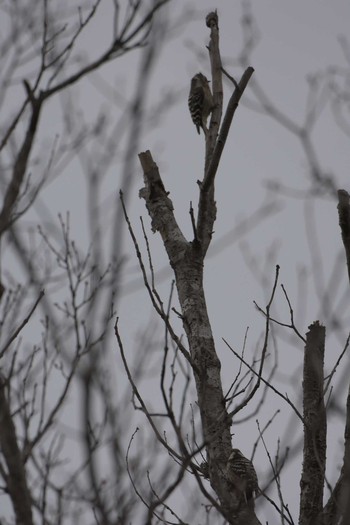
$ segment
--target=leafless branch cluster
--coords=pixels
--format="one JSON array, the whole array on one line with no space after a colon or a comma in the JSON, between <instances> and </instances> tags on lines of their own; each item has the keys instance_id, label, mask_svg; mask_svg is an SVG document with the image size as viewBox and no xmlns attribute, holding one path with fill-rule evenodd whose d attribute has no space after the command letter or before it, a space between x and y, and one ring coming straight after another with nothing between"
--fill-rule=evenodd
<instances>
[{"instance_id":1,"label":"leafless branch cluster","mask_svg":"<svg viewBox=\"0 0 350 525\"><path fill-rule=\"evenodd\" d=\"M139 196L144 199L153 231L161 235L173 276L166 299L159 290L158 270L145 224L141 218L142 246L127 212L141 136L145 122L159 123L159 117L175 98L173 93L160 99L153 111L146 108L146 93L161 47L170 34L166 6L171 0L113 0L108 6L109 33L95 31L104 3L100 0L83 3L40 0L2 3L1 7L0 151L1 155L0 260L0 497L0 523L90 524L169 523L225 522L234 525L259 525L263 501L281 524L295 525L297 511L290 508L283 474L303 444L300 486L299 524L332 525L349 522L350 452L350 393L344 406L335 394L339 383L348 387L348 371L343 365L350 341L347 325L348 288L336 307L343 312L337 317L331 298L343 259L339 257L327 290L318 274L319 254L311 218L307 226L323 317L311 324L306 335L300 327L300 304L296 309L286 286L280 283L280 266L272 274L273 246L263 266L246 244L242 247L249 267L268 292L265 308L254 302L265 326L251 356L247 331L240 351L229 339L223 339L232 367L224 380L221 350L211 328L203 282L209 246L221 251L278 208L277 202L263 206L215 242L212 238L216 219L215 182L233 119L240 103L272 118L298 140L307 161L309 186L304 192L271 181L268 188L277 195L307 198L338 198L339 223L350 277L350 219L348 190L338 190L334 175L323 168L315 147L314 131L327 102L342 132L349 134L349 44L344 37L340 41L347 66L309 76L308 106L302 123L283 112L253 74L252 55L260 36L248 3L243 6L243 49L237 61L243 71L240 80L236 80L220 56L218 13L212 12L206 17L214 105L205 139L204 171L198 182L198 207L189 206L193 237L187 241L176 219L172 202L150 151L138 154L145 180ZM160 343L152 324L137 339L134 358L130 358L119 309L120 289L126 257L122 249L125 221L134 246L144 287L164 332ZM44 192L75 161L86 182L86 212L80 197L69 214L64 210L55 218ZM292 396L278 385L280 340L304 351L302 376ZM344 455L340 472L332 484L326 464L328 413L340 412L344 429ZM141 56L134 90L128 97L101 74L133 50ZM302 437L292 449L277 435L275 453L268 436L275 428L282 409L273 407L262 424L260 414L271 398L278 399ZM96 109L91 123L80 105L78 88L85 79L109 104ZM251 461L239 454L238 473L230 468L241 444L237 429L255 420L257 425ZM104 197L103 186L109 169L119 172L120 199ZM327 350L328 326L336 331L342 348L325 369ZM84 222L84 232L75 233L74 213ZM225 80L232 91L225 107L222 93ZM287 320L279 308L280 297L287 310ZM70 180L65 195L68 199L74 182ZM114 351L113 326L119 354ZM87 234L88 250L81 240ZM260 476L257 487L254 466Z\"/></svg>"},{"instance_id":2,"label":"leafless branch cluster","mask_svg":"<svg viewBox=\"0 0 350 525\"><path fill-rule=\"evenodd\" d=\"M260 524L247 495L250 480L229 472L230 459L233 455L230 426L243 422L257 414L268 390L279 397L296 414L299 427L304 432L299 523L333 524L346 522L350 514L345 494L349 494L348 473L348 405L344 434L344 463L335 488L328 482L326 470L327 402L331 382L348 347L348 338L330 374L324 378L324 358L326 349L325 328L318 320L309 326L309 331L303 336L297 325L292 304L285 286L280 287L291 318L287 322L271 312L278 286L279 274L278 265L270 298L265 309L255 305L265 319L264 339L258 353L250 364L244 357L246 342L240 354L224 340L238 361L238 369L226 394L224 396L220 371L221 365L211 330L203 287L203 267L206 254L211 241L216 214L215 191L214 183L222 153L234 113L248 83L255 98L254 104L248 98L248 104L270 115L299 139L310 165L310 191L319 195L336 195L335 179L322 170L314 149L311 134L320 112L325 93L320 90L314 91L304 123L300 126L278 110L262 89L257 80L251 77L253 69L249 67L250 55L257 42L257 34L250 11L246 11L244 17L245 33L244 51L240 57L240 62L246 69L240 81L236 81L221 65L217 13L210 13L205 21L210 30L209 54L211 66L214 107L208 132L205 133L205 165L203 179L198 181L199 199L197 219L191 202L190 212L193 234L191 242L186 240L175 218L173 205L151 153L147 151L139 154L145 185L140 191L151 219L152 231L160 234L174 274L180 310L172 309L180 320L187 339L187 347L177 333L169 314L170 308L165 309L155 287L154 271L147 239L146 243L151 277L149 282L136 236L124 207L125 215L140 265L145 285L154 308L162 320L174 346L174 355L179 355L187 367L184 376L186 385L193 373L199 414L194 415L200 422L202 441L197 448L189 447L183 438L183 429L179 424L183 419L183 408L186 397L182 398L180 414L175 419L172 405L173 381L171 381L166 396L163 381L160 386L165 413L153 413L144 401L128 365L117 323L115 328L117 339L129 380L140 407L161 444L179 464L178 475L159 499L165 513L157 516L152 498L142 500L149 510L149 524L153 513L157 520L168 523L172 514L179 524L183 520L165 501L189 471L195 476L202 494L207 498L207 513L218 512L231 524ZM268 378L264 377L266 361L277 329L289 332L304 348L304 365L302 387L303 411L299 410L297 400L293 401L275 386L274 377L278 361L271 367ZM275 419L274 415L261 431L258 420L258 436L255 447L262 442L269 462L273 479L260 492L278 512L281 523L295 524L294 518L283 490L280 473L289 456L289 448L283 448L279 438L275 460L271 456L264 434ZM346 253L349 234L349 195L342 189L339 193L339 220ZM234 89L221 125L223 107L222 72L233 83ZM169 443L161 434L162 417L171 422L176 448L169 449ZM258 393L260 398L250 415L239 420L236 415L251 405ZM272 481L277 486L278 504L267 493ZM165 377L168 348L166 343L160 377ZM205 457L197 469L191 453L197 455L203 451ZM241 401L229 411L230 403L241 395ZM325 487L330 492L327 503L323 504ZM208 491L205 479L211 484Z\"/></svg>"},{"instance_id":3,"label":"leafless branch cluster","mask_svg":"<svg viewBox=\"0 0 350 525\"><path fill-rule=\"evenodd\" d=\"M175 283L178 294L181 310L180 316L188 341L189 350L182 351L191 367L194 374L203 436L203 445L206 449L205 474L209 478L216 497L207 494L211 504L231 523L235 515L252 523L258 523L253 511L245 505L241 505L241 494L231 487L224 473L231 449L231 437L230 432L231 420L227 412L220 376L220 365L210 327L203 287L203 261L211 240L213 227L216 215L216 207L214 199L214 182L223 148L236 107L253 72L253 68L248 68L234 91L225 114L222 127L220 128L222 109L222 75L219 42L218 17L216 13L210 13L205 21L210 30L209 54L211 58L213 94L215 104L209 130L206 137L205 170L203 180L198 183L200 191L197 222L192 218L195 239L190 243L184 237L175 219L172 203L166 191L157 167L149 151L139 155L143 171L145 187L140 191L152 220L152 229L160 233L172 267L175 274ZM161 302L145 280L153 305L169 328L168 317L163 311L159 311ZM182 479L182 470L188 467L189 452L180 442L178 458L181 463L180 475L178 479ZM171 405L164 400L167 414L171 420L178 440L181 433L172 417ZM143 408L155 433L160 434L148 410ZM191 472L196 476L202 493L204 488L194 467ZM139 249L135 237L132 232L136 252L140 261ZM176 345L180 338L172 334L172 329L170 333ZM119 345L122 352L122 345L118 330L116 332ZM137 389L128 371L128 376L136 393ZM128 369L124 357L124 366Z\"/></svg>"},{"instance_id":4,"label":"leafless branch cluster","mask_svg":"<svg viewBox=\"0 0 350 525\"><path fill-rule=\"evenodd\" d=\"M120 162L121 184L127 197L131 188L133 164L143 124L152 115L144 111L147 84L154 69L156 50L165 37L167 21L164 9L169 0L111 2L109 7L99 0L85 3L36 1L1 3L1 31L0 46L2 70L0 96L2 115L0 134L2 204L0 208L1 268L0 283L0 350L2 359L0 389L0 502L2 523L128 523L135 514L135 495L129 491L124 448L131 422L125 385L117 384L110 368L108 342L119 294L119 281L124 262L120 211L115 198L111 215L107 217L102 195L102 186L108 170L117 157ZM102 109L92 124L80 109L77 88L91 76L107 90L109 84L97 75L126 54L139 50L141 60L134 93L117 105L118 90L111 87L108 94L119 111ZM67 215L65 206L57 221L45 196L45 189L64 173L73 160L77 160L86 179L87 210L77 192L77 206ZM88 250L77 234L71 215L77 212L87 218ZM108 8L110 25L102 35L98 28L99 15ZM115 225L108 245L101 235L112 216ZM140 358L133 363L135 375L141 376L145 360ZM118 145L122 139L127 148L123 158ZM70 182L65 195L74 189L74 182ZM145 446L150 448L154 445L145 438Z\"/></svg>"}]
</instances>

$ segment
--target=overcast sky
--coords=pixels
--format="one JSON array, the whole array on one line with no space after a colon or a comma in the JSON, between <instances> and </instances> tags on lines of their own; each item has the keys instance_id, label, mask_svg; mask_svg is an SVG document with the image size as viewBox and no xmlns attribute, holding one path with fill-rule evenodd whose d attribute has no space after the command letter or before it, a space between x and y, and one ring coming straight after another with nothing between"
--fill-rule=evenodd
<instances>
[{"instance_id":1,"label":"overcast sky","mask_svg":"<svg viewBox=\"0 0 350 525\"><path fill-rule=\"evenodd\" d=\"M223 361L224 386L228 387L237 365L220 339L224 337L237 350L241 349L247 325L250 329L247 346L250 359L260 341L265 322L255 309L253 300L265 307L274 277L276 264L281 265L281 281L285 286L294 305L303 307L296 315L299 330L303 335L313 320L327 321L321 306L324 286L330 279L336 258L342 252L335 198L329 195L317 198L305 197L311 186L310 167L299 139L269 115L251 108L255 96L248 86L234 119L216 180L216 195L218 214L212 246L207 257L205 273L208 307L219 354ZM243 42L241 1L228 0L219 2L174 0L167 9L170 27L186 9L189 13L176 30L169 30L169 42L159 48L156 70L149 85L147 103L151 109L170 88L176 92L177 101L159 123L142 131L140 151L150 149L175 207L176 216L187 238L191 237L189 206L197 202L198 190L196 181L202 177L204 144L202 135L198 135L188 112L187 100L191 77L200 70L209 77L210 71L206 48L209 35L204 16L214 8L218 9L223 65L238 81L244 70L238 61ZM338 37L349 33L350 7L348 0L316 0L285 2L278 0L256 0L250 7L260 37L249 61L255 70L254 77L276 108L298 126L304 123L310 86L309 75L326 73L330 66L348 67ZM335 123L326 92L320 96L320 114L311 136L320 166L333 177L337 187L350 190L350 156L349 139ZM140 60L140 51L104 67L91 81L84 80L75 89L79 95L78 108L86 121L93 121L99 109L111 104L96 87L99 77L117 89L121 101L130 99ZM84 176L79 165L73 163L67 167L63 175L47 185L43 199L53 214L72 210L71 228L84 242L87 220L85 207ZM137 263L126 234L125 250L129 258L123 287L124 295L118 306L121 326L126 340L131 346L137 335L151 320L151 309L145 291L137 285ZM281 340L279 344L279 371L275 383L300 403L302 345ZM262 427L278 406L285 411L266 438L274 455L278 436L286 443L285 427L291 416L290 410L270 394L259 416ZM109 37L110 5L105 0L94 23L94 29L84 41L85 51L94 55ZM109 168L101 198L108 214L116 204L120 183L120 164ZM141 170L135 158L133 196L129 205L130 216L139 232L138 218L141 214L149 228L148 214L137 193L142 186ZM254 417L248 424L235 428L235 444L248 455L257 436ZM268 203L270 212L235 242L224 236ZM288 483L289 505L295 507L299 491L298 462L287 471L283 481ZM151 244L156 270L165 270L167 258L158 236L150 233ZM333 346L329 362L333 363L344 342L345 328L333 339L330 326L327 333ZM280 289L274 315L284 322L289 323L288 312ZM166 300L172 277L170 271L159 278L159 289ZM263 450L259 450L256 468L263 479L269 464ZM345 256L339 268L339 299L347 285ZM49 117L41 123L46 137L53 137L57 132L54 121ZM316 263L321 264L316 281L312 272L316 254L309 249L317 239L319 249ZM306 276L301 295L297 284L301 271ZM231 85L225 82L225 104L232 91ZM295 443L300 434L289 432L289 445ZM335 464L342 458L339 446L340 453L328 454ZM271 191L271 182L290 190ZM338 424L340 434L334 433L334 444L341 438L342 429ZM328 478L333 482L337 474L333 469ZM120 101L112 108L117 117ZM286 382L288 375L293 377L292 385ZM58 115L58 104L50 110Z\"/></svg>"},{"instance_id":2,"label":"overcast sky","mask_svg":"<svg viewBox=\"0 0 350 525\"><path fill-rule=\"evenodd\" d=\"M320 304L324 292L320 281L329 282L337 255L342 252L335 199L328 196L318 199L297 198L266 190L269 180L304 193L310 189L310 167L298 139L270 117L251 110L241 104L236 114L216 181L218 212L214 240L219 239L241 221L250 217L264 202L274 202L277 211L265 219L242 239L243 245L237 241L216 254L214 242L206 264L206 288L210 315L219 353L224 362L223 373L227 387L236 365L220 340L224 336L236 349L241 348L246 327L250 326L248 348L254 352L264 322L254 309L253 300L264 306L274 278L274 265L281 264L281 278L295 307L299 330L304 334L309 324L316 319L326 320ZM347 67L338 37L349 33L350 5L345 1L284 2L264 0L250 3L261 38L251 58L256 79L272 102L297 125L301 126L305 118L309 92L308 75L325 73L330 66ZM196 134L187 110L187 92L191 76L200 70L209 76L209 64L205 60L205 46L209 40L203 17L198 17L163 52L159 61L159 72L149 99L156 99L160 83L177 86L185 93L161 127L143 136L142 149L151 149L174 203L177 216L187 235L191 235L188 202L197 200L196 180L200 178L203 167L203 139ZM349 168L350 158L349 137L343 134L335 124L327 101L311 136L321 167L335 178L337 187L350 190ZM235 62L242 45L242 8L240 2L220 2L216 4L204 1L190 3L205 13L214 7L218 8L223 61L229 72L238 79L243 71ZM288 391L293 399L300 405L302 344L289 345L281 341L278 346L279 370L276 383L282 392ZM263 426L276 408L285 410L267 435L270 452L275 455L278 436L285 445L293 445L301 434L296 432L296 419L285 429L286 421L293 416L288 408L271 394L258 419ZM295 516L299 492L300 450L299 458L282 476L283 487ZM254 417L249 424L233 427L236 443L248 456L258 433ZM341 459L342 426L333 423L329 442L328 463L339 467ZM143 317L143 307L134 294L121 305L121 310L136 323ZM327 327L328 362L333 363L345 340L346 330L342 330L343 337L331 338L331 327ZM315 240L312 223L317 233L320 252L317 256L319 282L313 278L310 245ZM289 323L288 311L280 291L274 316ZM340 291L334 299L341 297L345 289L348 297L345 257L343 256L339 277ZM266 454L260 449L256 468L263 479L268 465ZM256 258L256 269L248 269L242 250ZM158 266L162 268L167 262L162 247L156 249ZM304 271L307 277L300 295L297 285L299 274ZM134 218L143 213L143 202L135 199ZM203 49L203 62L199 65L193 47ZM334 467L327 474L331 484L336 479L337 471ZM267 280L264 291L259 283L260 271ZM226 103L232 87L226 83ZM286 378L292 375L292 385L287 385ZM245 97L254 99L248 88Z\"/></svg>"}]
</instances>

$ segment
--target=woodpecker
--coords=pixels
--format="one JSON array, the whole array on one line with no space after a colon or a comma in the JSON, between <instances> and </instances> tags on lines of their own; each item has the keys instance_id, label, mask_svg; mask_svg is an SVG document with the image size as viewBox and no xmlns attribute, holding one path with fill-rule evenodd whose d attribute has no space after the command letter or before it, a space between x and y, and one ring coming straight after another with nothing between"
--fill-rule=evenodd
<instances>
[{"instance_id":1,"label":"woodpecker","mask_svg":"<svg viewBox=\"0 0 350 525\"><path fill-rule=\"evenodd\" d=\"M191 79L191 86L188 101L189 108L193 122L196 126L199 135L201 126L206 136L208 131L206 125L207 119L214 107L214 102L207 78L202 73L198 73Z\"/></svg>"},{"instance_id":2,"label":"woodpecker","mask_svg":"<svg viewBox=\"0 0 350 525\"><path fill-rule=\"evenodd\" d=\"M226 478L228 482L241 492L244 500L250 507L254 508L254 496L259 490L257 476L252 462L243 455L239 449L233 449L228 461L226 469Z\"/></svg>"}]
</instances>

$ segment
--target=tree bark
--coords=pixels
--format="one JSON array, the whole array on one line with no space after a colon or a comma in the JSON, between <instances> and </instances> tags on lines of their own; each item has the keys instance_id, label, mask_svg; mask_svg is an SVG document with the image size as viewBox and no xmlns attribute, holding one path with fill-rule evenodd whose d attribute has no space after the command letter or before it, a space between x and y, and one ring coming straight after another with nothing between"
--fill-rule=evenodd
<instances>
[{"instance_id":1,"label":"tree bark","mask_svg":"<svg viewBox=\"0 0 350 525\"><path fill-rule=\"evenodd\" d=\"M208 315L203 285L203 268L204 256L199 240L188 242L184 237L174 217L172 203L166 192L157 167L153 160L150 151L139 154L144 176L145 187L140 190L140 196L145 199L147 208L152 220L152 229L160 233L172 267L174 271L179 300L181 306L183 326L187 336L192 359L204 440L206 445L210 482L219 499L223 514L231 525L258 525L259 523L253 511L247 507L240 509L240 498L233 492L224 475L227 462L232 449L230 429L231 422L226 409L220 374L221 364L216 353L214 340Z\"/></svg>"},{"instance_id":2,"label":"tree bark","mask_svg":"<svg viewBox=\"0 0 350 525\"><path fill-rule=\"evenodd\" d=\"M327 431L326 414L323 391L324 391L324 375L323 377L325 342L325 328L317 321L310 326L306 338L303 378L303 399L304 409L303 413L304 423L304 445L302 474L300 483L301 491L299 525L311 525L323 510L323 494L326 460L326 435Z\"/></svg>"},{"instance_id":3,"label":"tree bark","mask_svg":"<svg viewBox=\"0 0 350 525\"><path fill-rule=\"evenodd\" d=\"M0 374L0 447L6 463L7 469L6 484L16 516L16 523L19 525L33 525L31 498L26 479L26 475L21 453L18 446L16 431L9 408L8 401L5 395L5 391L6 383Z\"/></svg>"}]
</instances>

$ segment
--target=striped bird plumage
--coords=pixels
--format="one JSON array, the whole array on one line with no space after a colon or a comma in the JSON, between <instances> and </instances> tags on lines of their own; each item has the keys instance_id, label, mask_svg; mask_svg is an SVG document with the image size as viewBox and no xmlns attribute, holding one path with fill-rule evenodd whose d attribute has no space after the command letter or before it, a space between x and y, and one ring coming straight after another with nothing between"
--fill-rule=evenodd
<instances>
[{"instance_id":1,"label":"striped bird plumage","mask_svg":"<svg viewBox=\"0 0 350 525\"><path fill-rule=\"evenodd\" d=\"M197 131L199 134L201 127L206 135L207 132L206 121L214 107L213 98L207 78L202 73L198 73L192 78L190 91L188 101L189 108L193 123L196 125Z\"/></svg>"},{"instance_id":2,"label":"striped bird plumage","mask_svg":"<svg viewBox=\"0 0 350 525\"><path fill-rule=\"evenodd\" d=\"M256 472L252 462L243 455L239 449L233 449L228 461L226 471L226 477L229 483L241 492L245 500L250 506L254 506L254 495L256 495L259 490Z\"/></svg>"}]
</instances>

